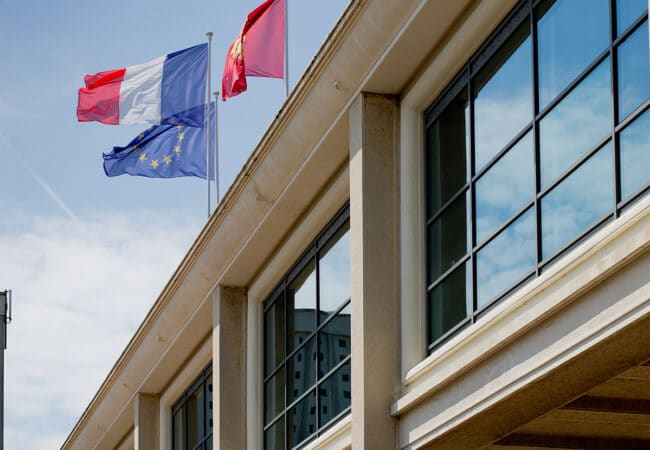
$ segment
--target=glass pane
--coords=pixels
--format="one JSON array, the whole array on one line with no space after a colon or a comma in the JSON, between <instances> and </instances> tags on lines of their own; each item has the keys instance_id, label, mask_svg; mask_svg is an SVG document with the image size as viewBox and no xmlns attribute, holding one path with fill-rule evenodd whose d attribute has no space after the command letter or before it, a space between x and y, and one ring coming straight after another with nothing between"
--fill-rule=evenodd
<instances>
[{"instance_id":1,"label":"glass pane","mask_svg":"<svg viewBox=\"0 0 650 450\"><path fill-rule=\"evenodd\" d=\"M287 417L288 423L289 447L293 447L300 443L316 432L316 394L315 390L304 399L288 411Z\"/></svg>"},{"instance_id":2,"label":"glass pane","mask_svg":"<svg viewBox=\"0 0 650 450\"><path fill-rule=\"evenodd\" d=\"M206 408L207 408L206 412L207 426L207 434L211 434L213 430L213 387L212 382L208 382L207 387Z\"/></svg>"},{"instance_id":3,"label":"glass pane","mask_svg":"<svg viewBox=\"0 0 650 450\"><path fill-rule=\"evenodd\" d=\"M466 92L464 89L432 125L426 131L427 199L428 218L432 217L467 181L467 147L469 139L469 123L468 116L469 112Z\"/></svg>"},{"instance_id":4,"label":"glass pane","mask_svg":"<svg viewBox=\"0 0 650 450\"><path fill-rule=\"evenodd\" d=\"M285 368L283 367L268 381L264 385L265 417L264 422L265 424L270 422L282 412L285 406Z\"/></svg>"},{"instance_id":5,"label":"glass pane","mask_svg":"<svg viewBox=\"0 0 650 450\"><path fill-rule=\"evenodd\" d=\"M498 52L479 73L475 80L477 93L474 100L475 122L475 165L477 172L523 129L532 119L533 115L531 39L529 37L529 25L524 23L509 39Z\"/></svg>"},{"instance_id":6,"label":"glass pane","mask_svg":"<svg viewBox=\"0 0 650 450\"><path fill-rule=\"evenodd\" d=\"M650 182L650 110L647 110L644 114L640 116L631 124L626 127L620 134L620 155L621 177L621 190L622 198L625 199L639 190Z\"/></svg>"},{"instance_id":7,"label":"glass pane","mask_svg":"<svg viewBox=\"0 0 650 450\"><path fill-rule=\"evenodd\" d=\"M277 421L272 427L265 431L264 436L264 446L265 450L285 450L285 436L284 423L284 417Z\"/></svg>"},{"instance_id":8,"label":"glass pane","mask_svg":"<svg viewBox=\"0 0 650 450\"><path fill-rule=\"evenodd\" d=\"M466 199L466 193L455 200L453 204L435 221L429 225L428 232L428 258L429 284L431 283L463 257L467 253L469 246L468 219L469 204Z\"/></svg>"},{"instance_id":9,"label":"glass pane","mask_svg":"<svg viewBox=\"0 0 650 450\"><path fill-rule=\"evenodd\" d=\"M185 407L187 412L187 438L188 448L193 449L202 438L204 434L204 408L203 401L204 397L203 392L203 386L201 386L191 395L187 402Z\"/></svg>"},{"instance_id":10,"label":"glass pane","mask_svg":"<svg viewBox=\"0 0 650 450\"><path fill-rule=\"evenodd\" d=\"M645 15L648 7L648 0L617 0L616 5L617 29L617 36L619 36L637 20L641 15Z\"/></svg>"},{"instance_id":11,"label":"glass pane","mask_svg":"<svg viewBox=\"0 0 650 450\"><path fill-rule=\"evenodd\" d=\"M540 122L540 152L542 188L546 187L583 155L609 134L613 124L612 115L611 82L609 59L606 59Z\"/></svg>"},{"instance_id":12,"label":"glass pane","mask_svg":"<svg viewBox=\"0 0 650 450\"><path fill-rule=\"evenodd\" d=\"M323 327L319 334L319 340L321 359L321 364L319 372L319 378L323 376L350 354L351 348L351 343L350 338L351 334L350 327L350 305L348 304L341 312Z\"/></svg>"},{"instance_id":13,"label":"glass pane","mask_svg":"<svg viewBox=\"0 0 650 450\"><path fill-rule=\"evenodd\" d=\"M543 3L537 13L541 18L538 22L538 60L540 93L539 91L540 111L576 78L601 53L610 45L609 0L559 0L552 4L549 0Z\"/></svg>"},{"instance_id":14,"label":"glass pane","mask_svg":"<svg viewBox=\"0 0 650 450\"><path fill-rule=\"evenodd\" d=\"M487 304L492 300L519 280L536 265L536 223L534 209L531 208L514 222L505 229L477 254L477 303L479 308Z\"/></svg>"},{"instance_id":15,"label":"glass pane","mask_svg":"<svg viewBox=\"0 0 650 450\"><path fill-rule=\"evenodd\" d=\"M542 215L542 243L543 257L547 258L553 255L596 221L604 216L609 211L613 209L613 186L612 175L613 171L612 162L611 143L608 143L566 179L542 199L541 209Z\"/></svg>"},{"instance_id":16,"label":"glass pane","mask_svg":"<svg viewBox=\"0 0 650 450\"><path fill-rule=\"evenodd\" d=\"M335 372L324 382L319 387L319 423L321 427L326 424L340 413L350 407L351 403L351 374L350 361L342 366Z\"/></svg>"},{"instance_id":17,"label":"glass pane","mask_svg":"<svg viewBox=\"0 0 650 450\"><path fill-rule=\"evenodd\" d=\"M180 408L173 416L173 445L172 450L185 450L184 441L184 429L183 408Z\"/></svg>"},{"instance_id":18,"label":"glass pane","mask_svg":"<svg viewBox=\"0 0 650 450\"><path fill-rule=\"evenodd\" d=\"M330 240L321 253L322 256L319 263L320 291L320 320L322 321L341 305L345 301L350 298L350 244L348 227L342 229Z\"/></svg>"},{"instance_id":19,"label":"glass pane","mask_svg":"<svg viewBox=\"0 0 650 450\"><path fill-rule=\"evenodd\" d=\"M434 341L443 335L468 316L468 313L471 309L471 271L466 263L461 266L453 272L430 292L428 297L429 307L429 327L430 342Z\"/></svg>"},{"instance_id":20,"label":"glass pane","mask_svg":"<svg viewBox=\"0 0 650 450\"><path fill-rule=\"evenodd\" d=\"M289 351L301 344L315 329L316 293L316 286L315 265L312 259L291 284L287 294L289 321Z\"/></svg>"},{"instance_id":21,"label":"glass pane","mask_svg":"<svg viewBox=\"0 0 650 450\"><path fill-rule=\"evenodd\" d=\"M535 173L533 140L532 133L528 133L485 174L476 182L476 225L477 243L481 242L528 202L534 198L535 192Z\"/></svg>"},{"instance_id":22,"label":"glass pane","mask_svg":"<svg viewBox=\"0 0 650 450\"><path fill-rule=\"evenodd\" d=\"M288 368L288 388L287 399L289 404L313 386L316 382L316 339L313 337L303 346L289 359Z\"/></svg>"},{"instance_id":23,"label":"glass pane","mask_svg":"<svg viewBox=\"0 0 650 450\"><path fill-rule=\"evenodd\" d=\"M267 310L265 314L265 337L264 341L265 355L265 374L271 373L276 366L285 358L285 299L283 292L274 303L272 307Z\"/></svg>"},{"instance_id":24,"label":"glass pane","mask_svg":"<svg viewBox=\"0 0 650 450\"><path fill-rule=\"evenodd\" d=\"M625 118L646 100L650 97L650 57L648 23L646 22L619 47L618 59L619 75L619 99L618 103L619 111L619 119L621 122Z\"/></svg>"}]
</instances>

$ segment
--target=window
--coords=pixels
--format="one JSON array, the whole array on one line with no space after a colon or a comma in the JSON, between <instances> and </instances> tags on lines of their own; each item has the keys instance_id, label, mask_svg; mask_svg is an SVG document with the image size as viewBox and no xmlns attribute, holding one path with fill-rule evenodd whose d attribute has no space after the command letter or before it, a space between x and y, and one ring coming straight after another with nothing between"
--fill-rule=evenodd
<instances>
[{"instance_id":1,"label":"window","mask_svg":"<svg viewBox=\"0 0 650 450\"><path fill-rule=\"evenodd\" d=\"M427 284L426 291L429 352L457 330L474 322L481 313L525 281L539 275L552 262L602 224L617 217L624 207L650 190L650 82L647 0L526 0L521 2L482 49L473 57L438 100L425 113Z\"/></svg>"},{"instance_id":2,"label":"window","mask_svg":"<svg viewBox=\"0 0 650 450\"><path fill-rule=\"evenodd\" d=\"M212 396L212 365L203 370L190 387L176 402L172 408L172 450L212 450L213 421L212 414L213 409Z\"/></svg>"},{"instance_id":3,"label":"window","mask_svg":"<svg viewBox=\"0 0 650 450\"><path fill-rule=\"evenodd\" d=\"M347 205L316 239L264 303L264 445L267 450L298 448L321 433L325 428L351 410L350 351L350 271L349 211Z\"/></svg>"}]
</instances>

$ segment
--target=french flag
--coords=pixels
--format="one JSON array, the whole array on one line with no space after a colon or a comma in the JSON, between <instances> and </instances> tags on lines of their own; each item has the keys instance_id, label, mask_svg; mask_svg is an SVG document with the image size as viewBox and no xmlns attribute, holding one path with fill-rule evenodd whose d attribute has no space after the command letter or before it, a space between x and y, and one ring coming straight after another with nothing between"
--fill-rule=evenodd
<instances>
[{"instance_id":1,"label":"french flag","mask_svg":"<svg viewBox=\"0 0 650 450\"><path fill-rule=\"evenodd\" d=\"M151 124L156 125L167 124L203 127L206 99L207 43L192 47L159 57L147 63L85 76L85 87L79 89L78 96L77 118L79 122L96 121L107 124Z\"/></svg>"}]
</instances>

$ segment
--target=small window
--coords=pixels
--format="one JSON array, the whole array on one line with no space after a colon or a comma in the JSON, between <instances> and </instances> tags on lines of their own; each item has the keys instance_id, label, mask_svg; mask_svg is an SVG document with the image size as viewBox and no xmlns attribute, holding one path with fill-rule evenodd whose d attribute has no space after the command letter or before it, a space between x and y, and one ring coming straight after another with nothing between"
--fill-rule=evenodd
<instances>
[{"instance_id":1,"label":"small window","mask_svg":"<svg viewBox=\"0 0 650 450\"><path fill-rule=\"evenodd\" d=\"M213 421L212 382L212 365L206 368L172 407L172 450L212 450Z\"/></svg>"},{"instance_id":2,"label":"small window","mask_svg":"<svg viewBox=\"0 0 650 450\"><path fill-rule=\"evenodd\" d=\"M351 407L350 351L350 267L349 211L347 205L316 239L264 303L264 445L266 450L282 450L300 447L321 433L324 429L349 412Z\"/></svg>"}]
</instances>

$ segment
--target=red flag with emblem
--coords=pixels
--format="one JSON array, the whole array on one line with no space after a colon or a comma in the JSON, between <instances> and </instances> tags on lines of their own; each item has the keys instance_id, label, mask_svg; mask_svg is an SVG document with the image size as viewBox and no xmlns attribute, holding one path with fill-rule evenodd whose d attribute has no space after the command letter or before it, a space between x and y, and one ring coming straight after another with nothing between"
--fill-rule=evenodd
<instances>
[{"instance_id":1,"label":"red flag with emblem","mask_svg":"<svg viewBox=\"0 0 650 450\"><path fill-rule=\"evenodd\" d=\"M222 80L222 99L225 100L247 90L246 76L253 76L277 78L283 78L284 74L285 18L286 0L267 0L248 15L240 33L235 39L228 50Z\"/></svg>"}]
</instances>

